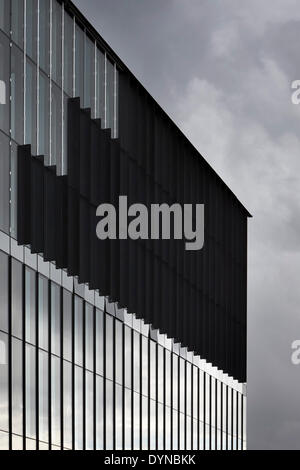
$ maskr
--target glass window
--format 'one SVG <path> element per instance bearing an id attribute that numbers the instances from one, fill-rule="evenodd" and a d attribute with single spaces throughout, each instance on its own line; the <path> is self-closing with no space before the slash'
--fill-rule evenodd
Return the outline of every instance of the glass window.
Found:
<path id="1" fill-rule="evenodd" d="M 93 117 L 95 114 L 95 55 L 95 43 L 90 40 L 86 35 L 85 37 L 85 55 L 84 53 L 85 61 L 84 66 L 85 70 L 84 75 L 84 99 L 83 103 L 85 108 L 91 108 Z"/>
<path id="2" fill-rule="evenodd" d="M 38 1 L 36 0 L 26 0 L 26 52 L 29 57 L 37 63 L 37 23 L 38 23 L 37 19 Z"/>
<path id="3" fill-rule="evenodd" d="M 116 403 L 115 416 L 116 416 L 115 420 L 116 432 L 115 430 L 116 435 L 115 440 L 116 438 L 115 446 L 116 450 L 122 450 L 123 446 L 123 422 L 122 418 L 123 414 L 123 395 L 122 388 L 121 386 L 116 384 L 115 392 L 116 394 Z"/>
<path id="4" fill-rule="evenodd" d="M 96 376 L 96 449 L 99 450 L 103 450 L 103 428 L 104 424 L 103 417 L 104 404 L 103 399 L 103 381 L 102 377 L 98 376 Z"/>
<path id="5" fill-rule="evenodd" d="M 186 414 L 189 416 L 193 415 L 192 414 L 192 375 L 191 377 L 192 371 L 192 367 L 190 363 L 188 362 L 186 362 Z"/>
<path id="6" fill-rule="evenodd" d="M 24 72 L 23 67 L 23 54 L 14 44 L 11 49 L 11 135 L 14 140 L 20 145 L 24 143 L 24 121 L 23 117 L 24 107 L 24 83 L 23 76 Z M 19 4 L 19 0 L 16 0 Z"/>
<path id="7" fill-rule="evenodd" d="M 204 374 L 203 370 L 199 370 L 199 417 L 200 421 L 204 422 Z"/>
<path id="8" fill-rule="evenodd" d="M 143 396 L 142 399 L 142 427 L 141 425 L 142 433 L 142 449 L 147 451 L 148 447 L 148 438 L 149 424 L 148 420 L 149 402 L 147 397 Z"/>
<path id="9" fill-rule="evenodd" d="M 211 379 L 210 375 L 206 374 L 205 375 L 205 420 L 206 424 L 210 425 L 211 421 L 210 418 L 210 414 L 211 408 L 210 410 L 211 404 L 211 400 L 210 385 L 211 381 L 209 380 Z"/>
<path id="10" fill-rule="evenodd" d="M 113 317 L 110 317 L 112 316 L 106 314 L 106 378 L 113 380 Z"/>
<path id="11" fill-rule="evenodd" d="M 24 30 L 24 2 L 19 0 L 11 0 L 12 10 L 12 40 L 18 45 L 22 48 L 23 48 Z M 5 3 L 8 0 L 4 0 Z"/>
<path id="12" fill-rule="evenodd" d="M 9 434 L 6 432 L 4 432 L 0 431 L 0 450 L 8 450 L 9 448 Z"/>
<path id="13" fill-rule="evenodd" d="M 0 430 L 4 431 L 8 431 L 8 370 L 8 335 L 4 333 L 0 332 L 0 372 L 1 370 L 0 377 L 0 407 L 1 411 L 0 416 Z"/>
<path id="14" fill-rule="evenodd" d="M 222 389 L 222 384 L 218 379 L 216 382 L 217 387 L 216 391 L 217 395 L 217 404 L 216 408 L 217 414 L 217 423 L 216 425 L 218 429 L 222 429 L 222 395 L 221 397 Z"/>
<path id="15" fill-rule="evenodd" d="M 231 450 L 232 436 L 232 389 L 229 387 L 228 386 L 227 393 L 228 393 L 227 400 L 228 411 L 227 414 L 227 424 L 228 442 L 228 450 Z"/>
<path id="16" fill-rule="evenodd" d="M 142 391 L 143 395 L 148 396 L 149 392 L 148 391 L 148 378 L 149 374 L 148 363 L 148 353 L 149 341 L 147 337 L 142 336 L 142 387 Z"/>
<path id="17" fill-rule="evenodd" d="M 179 382 L 180 388 L 180 411 L 181 413 L 185 413 L 185 360 L 181 358 L 180 358 L 179 362 L 180 370 L 180 384 Z"/>
<path id="18" fill-rule="evenodd" d="M 211 428 L 211 445 L 210 449 L 213 450 L 215 450 L 215 441 L 216 437 L 215 433 L 216 435 L 215 429 L 212 425 Z"/>
<path id="19" fill-rule="evenodd" d="M 63 447 L 65 448 L 72 449 L 72 402 L 73 404 L 72 395 L 72 366 L 68 361 L 63 361 L 63 440 Z"/>
<path id="20" fill-rule="evenodd" d="M 158 401 L 162 403 L 164 402 L 164 348 L 158 345 L 158 351 L 157 349 L 158 359 L 157 373 L 158 381 L 158 385 L 157 383 L 158 391 Z"/>
<path id="21" fill-rule="evenodd" d="M 125 389 L 125 399 L 124 420 L 124 432 L 125 446 L 125 450 L 131 450 L 132 448 L 132 428 L 131 424 L 132 420 L 132 393 L 129 389 Z"/>
<path id="22" fill-rule="evenodd" d="M 186 442 L 185 449 L 187 450 L 191 450 L 192 448 L 192 420 L 190 416 L 187 416 L 186 419 Z"/>
<path id="23" fill-rule="evenodd" d="M 32 344 L 36 344 L 36 309 L 35 284 L 35 280 L 36 276 L 34 271 L 26 267 L 25 274 L 25 313 L 26 323 L 25 327 L 26 333 L 26 341 Z"/>
<path id="24" fill-rule="evenodd" d="M 61 311 L 60 300 L 61 288 L 57 285 L 51 282 L 51 352 L 59 357 L 61 354 Z"/>
<path id="25" fill-rule="evenodd" d="M 83 371 L 81 367 L 75 366 L 75 414 L 74 418 L 75 432 L 75 450 L 83 450 Z"/>
<path id="26" fill-rule="evenodd" d="M 173 384 L 173 403 L 172 405 L 174 409 L 178 409 L 178 389 L 179 385 L 178 380 L 178 356 L 174 354 L 173 354 L 172 358 L 173 358 L 172 370 L 173 374 L 172 380 Z"/>
<path id="27" fill-rule="evenodd" d="M 106 126 L 104 127 L 111 129 L 113 136 L 114 122 L 114 65 L 108 60 L 106 60 Z"/>
<path id="28" fill-rule="evenodd" d="M 234 389 L 233 391 L 233 395 L 232 408 L 232 435 L 235 436 L 237 435 L 237 393 Z"/>
<path id="29" fill-rule="evenodd" d="M 67 360 L 72 361 L 72 294 L 64 289 L 63 294 L 63 357 Z"/>
<path id="30" fill-rule="evenodd" d="M 156 400 L 156 362 L 157 364 L 156 355 L 156 350 L 157 346 L 155 342 L 150 340 L 150 397 L 154 400 Z"/>
<path id="31" fill-rule="evenodd" d="M 3 130 L 7 135 L 9 132 L 9 94 L 9 74 L 10 66 L 9 61 L 10 47 L 9 40 L 0 30 L 0 79 L 1 83 L 0 104 L 0 129 Z"/>
<path id="32" fill-rule="evenodd" d="M 75 331 L 74 330 L 75 336 L 75 363 L 82 366 L 83 362 L 83 303 L 81 299 L 79 297 L 75 296 L 75 302 L 74 323 L 75 323 L 74 327 Z"/>
<path id="33" fill-rule="evenodd" d="M 33 155 L 36 155 L 37 145 L 37 132 L 36 134 L 37 126 L 37 99 L 36 72 L 36 65 L 28 59 L 26 61 L 26 83 L 25 106 L 25 144 L 31 144 L 31 151 Z"/>
<path id="34" fill-rule="evenodd" d="M 0 0 L 0 28 L 5 32 L 8 34 L 9 34 L 10 30 L 10 0 Z"/>
<path id="35" fill-rule="evenodd" d="M 165 351 L 165 402 L 166 406 L 171 406 L 171 355 L 170 351 L 166 350 Z"/>
<path id="36" fill-rule="evenodd" d="M 246 443 L 247 437 L 247 401 L 245 396 L 243 396 L 242 412 L 243 414 L 243 439 Z"/>
<path id="37" fill-rule="evenodd" d="M 197 419 L 193 419 L 193 424 L 192 422 L 193 428 L 193 444 L 192 449 L 194 450 L 198 450 L 198 421 Z"/>
<path id="38" fill-rule="evenodd" d="M 150 399 L 150 449 L 152 450 L 156 450 L 157 433 L 156 428 L 157 430 L 156 419 L 156 409 L 157 403 L 153 400 Z"/>
<path id="39" fill-rule="evenodd" d="M 224 384 L 222 384 L 223 389 L 222 400 L 222 427 L 223 431 L 225 434 L 226 436 L 227 430 L 227 386 Z M 227 450 L 226 449 L 226 441 L 223 440 L 223 449 Z"/>
<path id="40" fill-rule="evenodd" d="M 61 396 L 60 391 L 61 387 L 60 372 L 60 368 L 61 362 L 59 358 L 52 355 L 51 358 L 51 421 L 52 435 L 51 433 L 52 440 L 52 444 L 60 446 L 61 442 L 61 421 L 60 417 L 61 413 Z"/>
<path id="41" fill-rule="evenodd" d="M 50 71 L 50 0 L 44 0 L 41 2 L 40 0 L 39 11 L 39 64 L 42 70 L 48 75 Z"/>
<path id="42" fill-rule="evenodd" d="M 242 439 L 242 395 L 239 393 L 237 393 L 237 411 L 238 429 L 237 434 L 239 439 Z"/>
<path id="43" fill-rule="evenodd" d="M 94 369 L 94 310 L 92 305 L 86 303 L 85 312 L 85 321 L 86 325 L 85 332 L 85 344 L 86 350 L 85 365 L 88 370 L 93 371 Z"/>
<path id="44" fill-rule="evenodd" d="M 12 432 L 16 434 L 23 435 L 23 353 L 22 342 L 12 337 Z"/>
<path id="45" fill-rule="evenodd" d="M 104 327 L 103 316 L 103 312 L 97 308 L 96 313 L 96 373 L 102 375 L 103 377 L 104 373 L 103 370 L 104 366 L 103 361 L 103 331 Z"/>
<path id="46" fill-rule="evenodd" d="M 51 165 L 57 165 L 58 174 L 61 174 L 62 166 L 62 92 L 56 85 L 52 83 L 51 90 L 51 130 L 50 161 Z"/>
<path id="47" fill-rule="evenodd" d="M 26 386 L 26 436 L 35 439 L 36 437 L 36 351 L 34 347 L 26 344 L 26 361 L 25 370 L 26 378 L 25 376 Z"/>
<path id="48" fill-rule="evenodd" d="M 39 305 L 39 310 L 38 314 L 39 318 L 39 347 L 45 350 L 48 350 L 49 325 L 48 310 L 48 283 L 49 281 L 45 278 L 39 274 L 39 295 L 38 299 Z"/>
<path id="49" fill-rule="evenodd" d="M 165 450 L 170 450 L 171 448 L 171 410 L 169 407 L 165 407 Z"/>
<path id="50" fill-rule="evenodd" d="M 211 377 L 211 388 L 210 392 L 211 400 L 211 426 L 216 426 L 216 379 L 213 377 Z"/>
<path id="51" fill-rule="evenodd" d="M 76 24 L 75 33 L 75 96 L 81 98 L 81 103 L 83 103 L 84 91 L 84 66 L 83 68 L 84 60 L 84 33 L 82 29 Z"/>
<path id="52" fill-rule="evenodd" d="M 134 364 L 133 362 L 134 368 L 133 374 L 134 376 L 133 378 L 134 382 L 134 390 L 137 392 L 141 391 L 140 390 L 140 334 L 135 331 L 134 331 L 133 335 L 134 353 Z"/>
<path id="53" fill-rule="evenodd" d="M 4 253 L 0 251 L 0 300 L 1 298 L 0 307 L 0 330 L 5 331 L 3 332 L 8 332 L 8 256 Z"/>
<path id="54" fill-rule="evenodd" d="M 123 382 L 123 324 L 120 322 L 116 320 L 115 323 L 115 341 L 116 339 L 115 348 L 115 355 L 116 353 L 115 361 L 115 365 L 116 369 L 115 374 L 115 379 L 117 383 L 122 384 Z"/>
<path id="55" fill-rule="evenodd" d="M 23 300 L 23 285 L 22 278 L 23 268 L 22 264 L 14 259 L 12 259 L 12 291 L 14 294 L 12 297 L 12 334 L 17 337 L 21 339 L 23 338 L 23 310 L 22 306 Z"/>
<path id="56" fill-rule="evenodd" d="M 51 77 L 60 87 L 62 80 L 62 19 L 62 9 L 60 4 L 55 0 L 53 0 L 52 5 L 52 64 Z"/>
<path id="57" fill-rule="evenodd" d="M 198 413 L 198 390 L 199 392 L 198 385 L 198 368 L 194 366 L 193 367 L 193 418 L 197 419 L 199 418 Z"/>
<path id="58" fill-rule="evenodd" d="M 173 410 L 173 450 L 178 450 L 179 446 L 178 448 L 178 412 L 177 410 Z"/>
<path id="59" fill-rule="evenodd" d="M 0 157 L 0 230 L 4 231 L 5 233 L 9 234 L 9 215 L 10 211 L 9 207 L 10 193 L 9 179 L 10 167 L 9 159 L 10 161 L 10 153 L 9 138 L 5 136 L 1 131 L 0 133 L 0 150 L 1 148 Z M 0 109 L 1 111 L 1 104 Z"/>
<path id="60" fill-rule="evenodd" d="M 96 84 L 97 82 L 96 97 L 96 118 L 100 118 L 102 121 L 102 127 L 104 127 L 104 117 L 105 111 L 104 113 L 105 103 L 105 57 L 103 53 L 97 48 L 97 77 Z"/>
<path id="61" fill-rule="evenodd" d="M 39 414 L 38 412 L 39 420 L 39 438 L 41 441 L 48 442 L 49 440 L 49 434 L 48 430 L 49 422 L 48 417 L 49 409 L 49 405 L 48 386 L 49 388 L 48 379 L 48 360 L 49 356 L 46 352 L 39 350 Z"/>
<path id="62" fill-rule="evenodd" d="M 40 71 L 39 74 L 39 111 L 38 115 L 39 119 L 38 128 L 38 154 L 45 156 L 45 164 L 49 164 L 50 133 L 50 82 L 48 77 L 44 73 Z"/>
<path id="63" fill-rule="evenodd" d="M 106 408 L 105 406 L 106 414 L 106 434 L 105 432 L 106 440 L 106 450 L 113 450 L 113 420 L 114 398 L 113 394 L 114 392 L 114 388 L 113 384 L 110 380 L 106 380 Z"/>
<path id="64" fill-rule="evenodd" d="M 134 450 L 140 450 L 140 396 L 139 394 L 134 392 L 134 422 L 133 426 L 134 436 L 133 435 L 134 443 Z"/>
<path id="65" fill-rule="evenodd" d="M 73 96 L 73 28 L 74 22 L 72 17 L 65 12 L 64 17 L 64 91 L 68 94 L 69 98 Z"/>
<path id="66" fill-rule="evenodd" d="M 94 376 L 92 372 L 86 372 L 85 378 L 86 382 L 86 391 L 85 395 L 86 405 L 86 414 L 85 418 L 86 422 L 85 425 L 85 436 L 86 440 L 85 447 L 88 450 L 94 450 Z"/>
<path id="67" fill-rule="evenodd" d="M 132 331 L 129 327 L 125 326 L 125 345 L 124 349 L 125 363 L 125 386 L 129 388 L 130 390 L 132 387 L 132 335 Z"/>
<path id="68" fill-rule="evenodd" d="M 183 413 L 179 413 L 179 427 L 180 425 L 179 432 L 179 448 L 180 450 L 184 450 L 185 448 L 185 416 Z"/>
<path id="69" fill-rule="evenodd" d="M 118 121 L 119 117 L 119 74 L 116 68 L 115 69 L 115 100 L 114 119 L 114 138 L 118 138 L 119 132 L 119 125 Z"/>
<path id="70" fill-rule="evenodd" d="M 157 438 L 158 444 L 158 450 L 164 450 L 164 406 L 160 403 L 158 403 L 158 431 L 157 429 L 158 434 Z"/>

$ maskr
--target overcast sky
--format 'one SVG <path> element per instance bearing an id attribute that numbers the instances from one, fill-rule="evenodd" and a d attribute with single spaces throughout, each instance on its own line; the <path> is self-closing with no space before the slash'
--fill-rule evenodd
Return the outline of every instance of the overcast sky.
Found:
<path id="1" fill-rule="evenodd" d="M 291 342 L 300 337 L 300 107 L 291 103 L 291 82 L 300 78 L 300 17 L 299 0 L 74 0 L 77 5 L 121 58 L 215 169 L 254 216 L 249 222 L 248 352 L 248 449 L 300 449 L 300 366 L 291 365 Z"/>

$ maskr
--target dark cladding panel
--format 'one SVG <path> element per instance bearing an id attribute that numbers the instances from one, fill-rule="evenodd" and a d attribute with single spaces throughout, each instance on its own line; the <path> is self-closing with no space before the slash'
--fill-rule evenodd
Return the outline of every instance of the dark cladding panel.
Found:
<path id="1" fill-rule="evenodd" d="M 85 283 L 144 321 L 239 380 L 246 381 L 246 299 L 247 265 L 247 214 L 224 184 L 203 159 L 166 118 L 148 96 L 124 76 L 120 81 L 120 140 L 111 139 L 110 131 L 101 129 L 101 121 L 91 119 L 89 110 L 81 110 L 79 99 L 69 99 L 68 142 L 68 176 L 57 176 L 55 167 L 45 167 L 39 159 L 30 156 L 30 147 L 19 148 L 18 192 L 19 196 L 18 225 L 18 243 L 30 244 L 33 252 L 43 252 L 46 260 L 56 262 L 57 267 L 66 268 L 69 275 L 77 276 L 80 283 Z M 204 249 L 197 251 L 186 251 L 184 240 L 169 240 L 98 240 L 96 233 L 97 222 L 96 210 L 100 203 L 112 203 L 116 210 L 116 234 L 118 239 L 119 223 L 118 218 L 119 196 L 127 196 L 129 205 L 142 202 L 151 212 L 151 204 L 205 204 L 205 234 Z"/>

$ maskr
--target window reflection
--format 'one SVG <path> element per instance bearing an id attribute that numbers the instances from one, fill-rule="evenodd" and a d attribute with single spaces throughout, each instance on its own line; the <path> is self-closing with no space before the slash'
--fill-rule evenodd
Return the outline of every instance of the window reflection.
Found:
<path id="1" fill-rule="evenodd" d="M 16 434 L 22 435 L 23 433 L 23 370 L 23 346 L 21 341 L 14 338 L 12 340 L 12 432 Z"/>
<path id="2" fill-rule="evenodd" d="M 8 256 L 4 253 L 0 251 L 0 300 L 1 298 L 0 305 L 0 329 L 4 332 L 8 332 Z M 1 144 L 1 139 L 0 142 Z"/>
<path id="3" fill-rule="evenodd" d="M 61 353 L 61 319 L 60 302 L 61 288 L 52 282 L 51 287 L 51 352 L 59 357 Z"/>
<path id="4" fill-rule="evenodd" d="M 86 304 L 85 313 L 85 342 L 86 352 L 85 361 L 85 365 L 88 370 L 93 371 L 94 367 L 94 308 L 90 304 Z"/>
<path id="5" fill-rule="evenodd" d="M 83 371 L 81 367 L 75 365 L 75 388 L 74 392 L 75 398 L 75 413 L 74 417 L 75 433 L 75 450 L 79 450 L 83 449 Z"/>
<path id="6" fill-rule="evenodd" d="M 61 390 L 60 383 L 61 385 L 60 374 L 60 369 L 61 363 L 59 358 L 52 355 L 51 358 L 51 432 L 52 444 L 60 446 L 61 442 L 61 421 L 60 417 L 61 413 L 61 396 L 60 392 Z"/>
<path id="7" fill-rule="evenodd" d="M 107 450 L 113 450 L 113 431 L 114 427 L 113 420 L 113 411 L 114 389 L 113 384 L 110 380 L 106 380 L 106 404 L 105 408 L 106 414 L 106 427 L 105 431 L 106 447 Z"/>
<path id="8" fill-rule="evenodd" d="M 64 448 L 72 449 L 72 402 L 73 404 L 72 397 L 72 366 L 68 361 L 63 361 L 63 439 L 64 437 L 63 444 Z"/>
<path id="9" fill-rule="evenodd" d="M 94 450 L 94 399 L 93 401 L 94 393 L 94 377 L 92 372 L 86 372 L 85 379 L 85 384 L 86 388 L 85 393 L 86 406 L 85 410 L 86 414 L 85 429 L 85 448 L 88 450 Z"/>
<path id="10" fill-rule="evenodd" d="M 49 422 L 48 418 L 49 414 L 49 398 L 48 391 L 49 387 L 48 378 L 48 366 L 49 358 L 48 353 L 40 350 L 39 353 L 39 412 L 38 410 L 39 418 L 39 439 L 45 442 L 49 442 L 49 434 L 48 430 Z"/>
<path id="11" fill-rule="evenodd" d="M 106 315 L 106 378 L 110 379 L 111 381 L 113 378 L 113 317 Z"/>
<path id="12" fill-rule="evenodd" d="M 0 353 L 1 351 L 0 360 L 0 372 L 1 370 L 0 377 L 0 429 L 3 431 L 8 431 L 8 339 L 8 335 L 0 332 Z"/>
<path id="13" fill-rule="evenodd" d="M 36 343 L 36 308 L 35 285 L 35 273 L 30 269 L 26 267 L 25 274 L 25 313 L 26 323 L 25 327 L 26 335 L 26 341 L 32 344 Z"/>
<path id="14" fill-rule="evenodd" d="M 26 352 L 25 356 L 26 360 L 25 368 L 26 398 L 26 436 L 35 439 L 36 437 L 36 364 L 35 347 L 26 344 Z"/>
<path id="15" fill-rule="evenodd" d="M 103 411 L 104 413 L 103 388 L 103 378 L 99 376 L 96 376 L 96 449 L 99 450 L 103 450 L 104 446 L 104 440 L 103 438 L 104 430 Z"/>

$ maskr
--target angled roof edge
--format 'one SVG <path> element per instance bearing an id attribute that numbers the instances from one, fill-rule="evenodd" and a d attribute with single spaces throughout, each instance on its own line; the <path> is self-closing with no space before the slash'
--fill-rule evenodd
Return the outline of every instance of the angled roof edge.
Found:
<path id="1" fill-rule="evenodd" d="M 175 126 L 176 130 L 193 150 L 199 154 L 213 173 L 216 175 L 230 192 L 240 207 L 246 214 L 247 217 L 252 218 L 252 216 L 236 195 L 220 176 L 212 166 L 192 143 L 174 121 L 161 106 L 156 100 L 136 77 L 126 65 L 113 50 L 96 29 L 74 4 L 71 0 L 59 0 L 66 5 L 68 10 L 73 13 L 75 17 L 79 20 L 89 33 L 96 38 L 100 46 L 104 48 L 110 58 L 115 61 L 121 71 L 128 73 L 129 75 L 147 95 L 163 116 L 169 121 L 171 125 Z"/>

